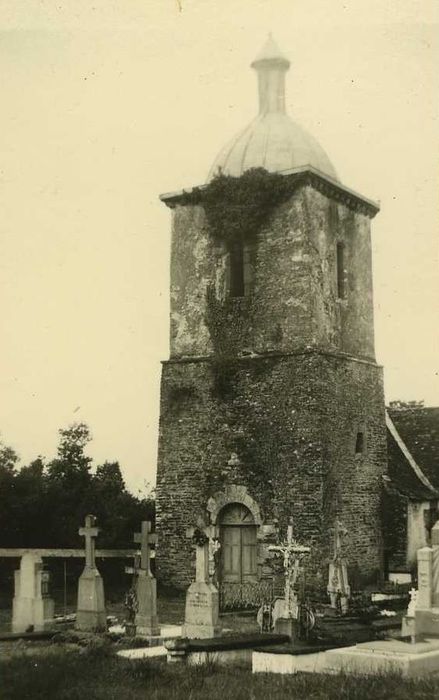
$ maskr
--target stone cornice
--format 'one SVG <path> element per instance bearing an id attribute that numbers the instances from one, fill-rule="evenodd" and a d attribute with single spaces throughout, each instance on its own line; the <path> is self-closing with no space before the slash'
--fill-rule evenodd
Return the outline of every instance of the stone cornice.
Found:
<path id="1" fill-rule="evenodd" d="M 380 204 L 359 194 L 319 171 L 311 166 L 305 166 L 300 168 L 284 171 L 280 173 L 291 180 L 292 187 L 292 191 L 298 187 L 309 185 L 326 196 L 334 200 L 344 204 L 350 208 L 371 218 L 377 214 L 380 208 Z M 202 191 L 207 188 L 207 184 L 199 186 L 195 186 L 186 190 L 167 193 L 160 195 L 160 200 L 165 203 L 168 207 L 172 208 L 179 204 L 186 204 L 190 195 L 199 195 L 202 202 Z"/>
<path id="2" fill-rule="evenodd" d="M 354 362 L 371 366 L 381 369 L 384 367 L 377 363 L 374 359 L 362 357 L 358 357 L 344 352 L 328 350 L 317 348 L 308 348 L 282 352 L 278 351 L 261 353 L 255 353 L 251 355 L 236 355 L 228 357 L 230 361 L 242 363 L 265 360 L 276 358 L 288 358 L 298 356 L 303 356 L 320 355 L 345 361 Z M 198 363 L 211 362 L 216 360 L 217 356 L 213 355 L 202 355 L 192 356 L 172 357 L 169 359 L 160 361 L 162 365 L 173 364 Z"/>

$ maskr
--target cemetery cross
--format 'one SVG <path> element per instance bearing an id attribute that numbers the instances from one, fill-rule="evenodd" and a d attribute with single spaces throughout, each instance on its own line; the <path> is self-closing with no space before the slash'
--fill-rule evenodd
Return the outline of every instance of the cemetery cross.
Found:
<path id="1" fill-rule="evenodd" d="M 152 578 L 152 573 L 150 567 L 151 551 L 150 546 L 157 543 L 157 535 L 151 533 L 151 522 L 147 521 L 143 521 L 141 525 L 141 533 L 134 533 L 134 542 L 140 544 L 141 548 L 141 555 L 140 568 L 146 571 L 148 576 Z"/>
<path id="2" fill-rule="evenodd" d="M 219 545 L 216 541 L 219 535 L 218 528 L 212 525 L 206 526 L 200 521 L 197 527 L 188 528 L 186 533 L 187 537 L 191 538 L 195 545 L 196 549 L 196 572 L 195 581 L 208 583 L 210 579 L 209 562 L 210 555 L 213 556 Z"/>
<path id="3" fill-rule="evenodd" d="M 96 518 L 92 515 L 87 515 L 85 518 L 85 526 L 79 529 L 79 535 L 85 537 L 85 566 L 89 568 L 95 568 L 95 544 L 94 540 L 97 536 L 99 532 L 99 528 L 95 526 Z"/>
<path id="4" fill-rule="evenodd" d="M 299 573 L 300 563 L 304 556 L 310 553 L 310 547 L 300 545 L 293 537 L 293 526 L 291 518 L 287 531 L 287 541 L 278 545 L 270 545 L 269 551 L 277 552 L 283 555 L 283 561 L 285 576 L 285 599 L 288 612 L 292 614 L 297 605 L 295 598 L 294 589 Z"/>

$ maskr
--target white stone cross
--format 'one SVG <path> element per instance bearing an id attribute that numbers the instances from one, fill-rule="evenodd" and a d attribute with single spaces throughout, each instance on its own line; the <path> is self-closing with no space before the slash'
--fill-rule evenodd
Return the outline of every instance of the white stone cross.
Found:
<path id="1" fill-rule="evenodd" d="M 148 576 L 152 577 L 152 573 L 150 568 L 151 550 L 150 546 L 157 543 L 157 535 L 151 533 L 151 522 L 147 521 L 143 521 L 141 525 L 141 533 L 134 533 L 134 542 L 141 544 L 141 555 L 140 568 L 146 571 Z"/>
<path id="2" fill-rule="evenodd" d="M 415 617 L 415 611 L 417 606 L 418 592 L 417 590 L 412 587 L 409 592 L 410 596 L 410 601 L 407 610 L 406 615 L 409 617 Z"/>
<path id="3" fill-rule="evenodd" d="M 89 568 L 95 568 L 95 540 L 100 530 L 95 524 L 96 520 L 94 515 L 87 515 L 85 518 L 85 526 L 79 529 L 79 535 L 85 537 L 85 566 Z"/>
<path id="4" fill-rule="evenodd" d="M 212 549 L 211 541 L 218 537 L 218 528 L 212 525 L 208 526 L 199 525 L 201 526 L 189 528 L 186 533 L 193 541 L 196 547 L 196 576 L 195 581 L 198 582 L 209 583 L 210 578 L 209 573 L 209 554 Z"/>

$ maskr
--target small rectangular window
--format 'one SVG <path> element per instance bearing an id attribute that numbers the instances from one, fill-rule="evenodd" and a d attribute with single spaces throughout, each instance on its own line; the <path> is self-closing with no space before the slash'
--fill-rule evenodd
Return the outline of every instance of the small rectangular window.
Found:
<path id="1" fill-rule="evenodd" d="M 356 442 L 355 451 L 356 454 L 362 454 L 364 451 L 364 433 L 362 432 L 357 432 Z"/>
<path id="2" fill-rule="evenodd" d="M 336 260 L 337 274 L 337 295 L 339 299 L 345 299 L 345 281 L 344 258 L 344 243 L 338 241 L 336 254 L 337 258 Z"/>

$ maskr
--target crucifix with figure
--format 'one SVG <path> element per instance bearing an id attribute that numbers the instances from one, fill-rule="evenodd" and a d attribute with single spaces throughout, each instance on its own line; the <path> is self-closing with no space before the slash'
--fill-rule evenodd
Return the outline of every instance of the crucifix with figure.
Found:
<path id="1" fill-rule="evenodd" d="M 287 540 L 278 545 L 271 545 L 268 550 L 282 555 L 283 561 L 285 580 L 285 593 L 284 600 L 288 617 L 297 617 L 298 611 L 298 603 L 295 588 L 299 574 L 301 562 L 306 555 L 310 553 L 310 547 L 299 544 L 293 537 L 293 524 L 291 518 L 287 530 Z"/>
<path id="2" fill-rule="evenodd" d="M 135 577 L 135 581 L 137 601 L 137 611 L 135 617 L 136 630 L 138 635 L 154 636 L 159 634 L 159 628 L 157 614 L 157 605 L 156 580 L 152 574 L 150 565 L 151 555 L 151 545 L 157 544 L 157 536 L 151 532 L 152 527 L 150 521 L 143 521 L 141 524 L 141 532 L 134 534 L 134 542 L 140 545 L 140 568 L 138 568 Z"/>
<path id="3" fill-rule="evenodd" d="M 106 629 L 106 616 L 103 581 L 96 566 L 95 557 L 95 539 L 99 533 L 99 529 L 96 525 L 96 520 L 94 516 L 89 514 L 85 518 L 85 525 L 79 529 L 79 534 L 85 538 L 85 566 L 78 585 L 78 602 L 76 618 L 76 628 L 85 631 L 102 631 Z"/>

